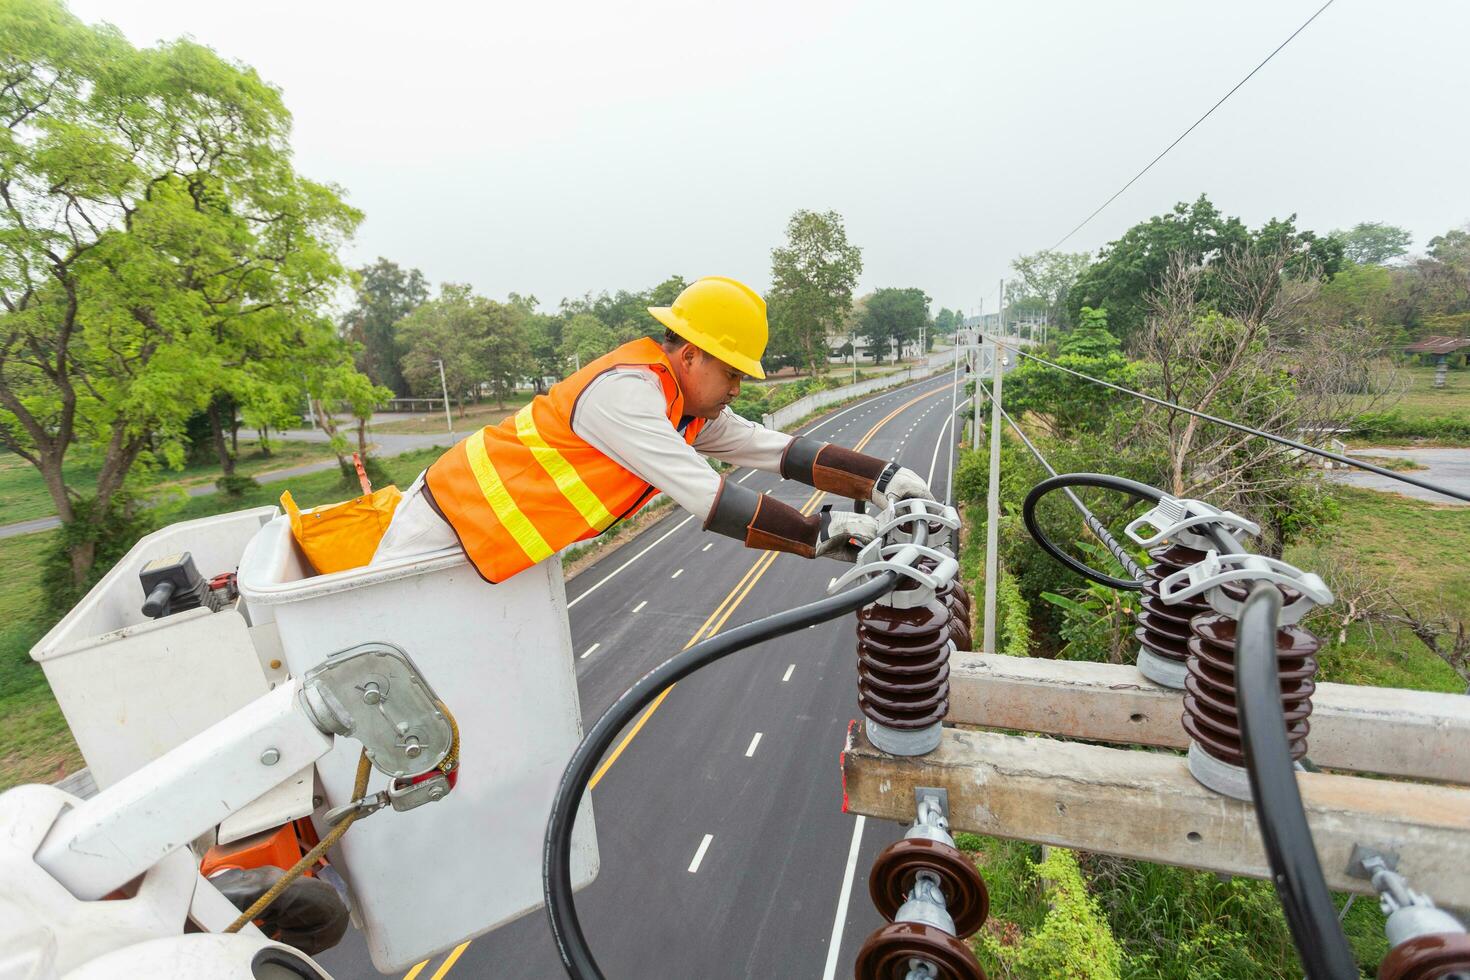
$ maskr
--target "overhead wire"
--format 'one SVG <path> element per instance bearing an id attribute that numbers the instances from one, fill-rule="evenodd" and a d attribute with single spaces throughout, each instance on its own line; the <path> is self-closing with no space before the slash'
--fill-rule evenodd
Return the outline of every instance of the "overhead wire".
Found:
<path id="1" fill-rule="evenodd" d="M 1307 453 L 1370 472 L 1462 501 L 1470 502 L 1470 494 L 1443 486 L 1430 481 L 1400 473 L 1351 457 L 1193 409 L 1189 408 L 1109 382 L 1091 376 L 1030 353 L 1017 346 L 1004 343 L 1004 339 L 993 337 L 988 338 L 997 345 L 1028 359 L 1097 385 L 1123 393 L 1160 406 Z"/>
<path id="2" fill-rule="evenodd" d="M 1145 174 L 1267 64 L 1336 0 L 1328 0 L 1223 96 L 1117 191 L 1052 246 L 1051 250 L 1057 249 L 1085 226 Z"/>

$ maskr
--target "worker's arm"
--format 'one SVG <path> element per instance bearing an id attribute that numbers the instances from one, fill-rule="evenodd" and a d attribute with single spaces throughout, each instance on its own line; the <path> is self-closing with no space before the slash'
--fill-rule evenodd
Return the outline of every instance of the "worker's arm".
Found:
<path id="1" fill-rule="evenodd" d="M 694 447 L 701 453 L 735 464 L 779 473 L 783 477 L 856 500 L 870 501 L 880 507 L 911 497 L 933 498 L 926 483 L 913 471 L 874 457 L 813 439 L 781 433 L 743 418 L 727 407 L 719 416 L 707 424 L 695 440 Z"/>
<path id="2" fill-rule="evenodd" d="M 926 482 L 913 471 L 898 464 L 832 444 L 800 436 L 792 439 L 780 458 L 779 471 L 783 477 L 805 483 L 821 490 L 884 507 L 899 500 L 915 497 L 934 500 Z"/>
<path id="3" fill-rule="evenodd" d="M 824 555 L 852 560 L 857 546 L 873 538 L 877 524 L 870 516 L 840 513 L 804 515 L 791 506 L 732 482 L 726 485 L 692 446 L 685 442 L 664 414 L 663 396 L 651 372 L 631 369 L 612 372 L 589 385 L 579 400 L 572 423 L 577 435 L 642 479 L 668 493 L 683 508 L 704 519 L 705 528 L 742 540 L 749 547 L 789 552 L 809 557 Z"/>

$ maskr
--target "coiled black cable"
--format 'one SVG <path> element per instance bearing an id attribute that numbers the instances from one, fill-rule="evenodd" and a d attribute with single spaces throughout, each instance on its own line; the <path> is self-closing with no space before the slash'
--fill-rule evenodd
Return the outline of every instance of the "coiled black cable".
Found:
<path id="1" fill-rule="evenodd" d="M 895 589 L 899 575 L 889 570 L 836 595 L 748 623 L 702 641 L 671 658 L 644 676 L 602 715 L 585 736 L 564 771 L 547 824 L 543 855 L 543 889 L 552 933 L 568 976 L 580 980 L 604 980 L 579 923 L 571 881 L 571 837 L 578 806 L 598 763 L 623 728 L 668 687 L 700 669 L 742 649 L 853 612 Z M 915 543 L 922 544 L 928 532 L 925 522 L 914 526 Z"/>
<path id="2" fill-rule="evenodd" d="M 1048 493 L 1061 488 L 1065 491 L 1082 513 L 1087 524 L 1119 562 L 1133 574 L 1142 575 L 1136 563 L 1106 530 L 1101 523 L 1071 492 L 1070 487 L 1085 486 L 1121 491 L 1156 504 L 1165 496 L 1164 492 L 1140 482 L 1105 474 L 1072 473 L 1053 476 L 1036 484 L 1028 494 L 1023 504 L 1023 520 L 1028 531 L 1040 547 L 1058 561 L 1089 580 L 1120 590 L 1139 591 L 1143 584 L 1140 578 L 1119 578 L 1095 570 L 1063 551 L 1042 531 L 1036 513 L 1038 502 Z"/>
<path id="3" fill-rule="evenodd" d="M 1272 872 L 1273 881 L 1308 980 L 1354 980 L 1360 975 L 1325 881 L 1297 785 L 1281 708 L 1276 639 L 1282 595 L 1275 585 L 1263 582 L 1255 584 L 1242 608 L 1238 621 L 1235 657 L 1239 722 L 1255 812 Z"/>

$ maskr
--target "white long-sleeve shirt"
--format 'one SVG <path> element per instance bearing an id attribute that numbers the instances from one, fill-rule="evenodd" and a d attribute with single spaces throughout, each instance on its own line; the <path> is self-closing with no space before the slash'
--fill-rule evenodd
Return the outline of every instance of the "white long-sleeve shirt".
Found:
<path id="1" fill-rule="evenodd" d="M 670 424 L 661 382 L 650 368 L 632 366 L 611 371 L 593 380 L 579 398 L 571 423 L 575 434 L 643 480 L 669 494 L 680 506 L 702 520 L 707 519 L 719 489 L 719 477 L 701 456 L 708 456 L 739 466 L 779 472 L 780 460 L 792 437 L 747 420 L 728 408 L 704 425 L 691 447 Z"/>

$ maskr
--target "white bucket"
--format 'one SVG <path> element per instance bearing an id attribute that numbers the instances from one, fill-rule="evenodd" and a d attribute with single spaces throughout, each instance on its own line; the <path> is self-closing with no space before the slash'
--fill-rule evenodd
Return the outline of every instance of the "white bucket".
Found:
<path id="1" fill-rule="evenodd" d="M 369 641 L 387 641 L 405 650 L 459 722 L 462 758 L 457 786 L 445 799 L 402 813 L 386 808 L 350 827 L 339 846 L 338 867 L 349 885 L 374 964 L 382 972 L 401 970 L 541 906 L 541 845 L 550 805 L 564 767 L 582 736 L 563 578 L 554 558 L 493 586 L 481 579 L 458 548 L 322 576 L 312 575 L 283 516 L 262 528 L 242 558 L 239 585 L 256 623 L 274 617 L 288 668 L 297 677 L 335 652 Z M 318 831 L 324 810 L 348 802 L 361 746 L 352 739 L 343 739 L 317 766 L 327 799 L 316 813 Z M 580 888 L 596 878 L 598 857 L 590 804 L 584 802 L 572 843 L 573 884 Z M 386 778 L 375 772 L 369 793 L 386 786 Z"/>
<path id="2" fill-rule="evenodd" d="M 280 512 L 274 505 L 173 524 L 145 536 L 31 649 L 31 657 L 41 665 L 98 788 L 106 788 L 264 694 L 286 677 L 285 670 L 269 668 L 256 643 L 256 633 L 239 608 L 230 607 L 214 613 L 202 607 L 153 620 L 140 611 L 145 598 L 138 572 L 152 560 L 187 551 L 204 578 L 235 570 L 249 541 Z"/>

